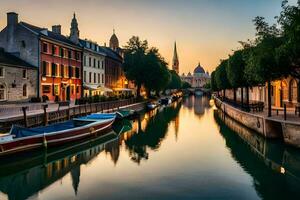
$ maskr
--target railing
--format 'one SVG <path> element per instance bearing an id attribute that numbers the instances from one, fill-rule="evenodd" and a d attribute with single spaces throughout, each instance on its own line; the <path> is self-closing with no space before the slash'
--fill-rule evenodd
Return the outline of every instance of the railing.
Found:
<path id="1" fill-rule="evenodd" d="M 72 118 L 86 115 L 91 113 L 102 112 L 112 112 L 119 109 L 121 107 L 137 103 L 139 102 L 136 98 L 114 101 L 103 102 L 87 104 L 80 105 L 76 105 L 72 107 L 67 106 L 63 107 L 57 108 L 57 110 L 48 111 L 47 105 L 40 105 L 44 111 L 37 114 L 28 116 L 28 107 L 21 108 L 23 115 L 17 119 L 10 121 L 2 122 L 1 125 L 3 130 L 6 130 L 10 128 L 12 124 L 21 125 L 27 127 L 31 127 L 45 125 L 62 121 L 68 120 Z"/>

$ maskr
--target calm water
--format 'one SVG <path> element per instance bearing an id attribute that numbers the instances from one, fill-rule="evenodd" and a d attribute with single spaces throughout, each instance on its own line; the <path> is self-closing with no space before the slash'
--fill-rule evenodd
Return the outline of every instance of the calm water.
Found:
<path id="1" fill-rule="evenodd" d="M 267 141 L 236 123 L 215 110 L 212 103 L 206 98 L 196 98 L 190 97 L 170 107 L 145 114 L 133 122 L 125 121 L 116 125 L 114 131 L 120 133 L 119 137 L 112 133 L 102 138 L 76 144 L 73 148 L 67 146 L 57 149 L 51 149 L 44 153 L 38 152 L 23 156 L 13 157 L 14 161 L 10 160 L 0 160 L 0 199 L 60 199 L 158 199 L 300 199 L 300 152 L 286 147 L 277 141 Z"/>

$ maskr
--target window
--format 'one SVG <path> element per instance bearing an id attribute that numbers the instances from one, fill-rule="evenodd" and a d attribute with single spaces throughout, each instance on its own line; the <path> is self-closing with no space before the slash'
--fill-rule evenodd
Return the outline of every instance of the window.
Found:
<path id="1" fill-rule="evenodd" d="M 54 44 L 52 47 L 52 55 L 57 55 L 57 53 L 58 55 L 57 48 Z"/>
<path id="2" fill-rule="evenodd" d="M 92 81 L 92 72 L 89 72 L 89 83 L 93 82 Z"/>
<path id="3" fill-rule="evenodd" d="M 54 85 L 54 95 L 59 95 L 59 85 Z"/>
<path id="4" fill-rule="evenodd" d="M 298 95 L 297 94 L 297 82 L 293 79 L 290 84 L 291 89 L 290 93 L 291 95 L 291 99 L 293 102 L 297 102 Z"/>
<path id="5" fill-rule="evenodd" d="M 89 57 L 89 65 L 91 68 L 91 64 L 92 60 L 91 62 L 91 57 Z"/>
<path id="6" fill-rule="evenodd" d="M 100 73 L 98 73 L 98 82 L 100 85 Z"/>
<path id="7" fill-rule="evenodd" d="M 42 92 L 46 94 L 49 93 L 50 93 L 51 89 L 51 86 L 49 85 L 42 85 Z"/>
<path id="8" fill-rule="evenodd" d="M 288 90 L 287 83 L 284 81 L 282 81 L 282 96 L 283 100 L 288 100 Z"/>
<path id="9" fill-rule="evenodd" d="M 48 44 L 47 43 L 43 43 L 43 51 L 44 53 L 48 53 Z"/>
<path id="10" fill-rule="evenodd" d="M 23 97 L 27 97 L 27 85 L 25 83 L 23 86 Z"/>
<path id="11" fill-rule="evenodd" d="M 73 77 L 73 67 L 71 66 L 69 66 L 69 78 Z"/>
<path id="12" fill-rule="evenodd" d="M 60 48 L 60 56 L 63 57 L 64 57 L 64 49 L 62 48 Z"/>
<path id="13" fill-rule="evenodd" d="M 104 83 L 104 74 L 102 74 L 102 83 Z"/>
<path id="14" fill-rule="evenodd" d="M 98 60 L 98 68 L 100 68 L 100 60 Z"/>
<path id="15" fill-rule="evenodd" d="M 104 61 L 102 61 L 102 69 L 104 69 Z"/>
<path id="16" fill-rule="evenodd" d="M 68 58 L 71 59 L 72 57 L 72 51 L 70 49 L 68 52 Z"/>
<path id="17" fill-rule="evenodd" d="M 86 71 L 84 71 L 84 76 L 83 79 L 84 77 L 84 82 L 86 82 Z"/>
<path id="18" fill-rule="evenodd" d="M 48 63 L 45 61 L 43 61 L 42 64 L 42 76 L 46 76 L 48 74 L 47 72 L 47 68 L 48 64 L 47 66 Z"/>
<path id="19" fill-rule="evenodd" d="M 23 69 L 22 74 L 23 79 L 26 79 L 27 77 L 27 70 L 25 69 Z"/>
<path id="20" fill-rule="evenodd" d="M 0 85 L 0 100 L 5 100 L 6 98 L 6 89 L 4 85 Z"/>
<path id="21" fill-rule="evenodd" d="M 75 76 L 76 78 L 80 78 L 80 71 L 79 67 L 75 67 Z"/>
<path id="22" fill-rule="evenodd" d="M 3 78 L 4 76 L 4 67 L 0 67 L 0 77 Z"/>
<path id="23" fill-rule="evenodd" d="M 83 63 L 84 61 L 84 66 L 86 66 L 86 56 L 84 56 Z"/>
<path id="24" fill-rule="evenodd" d="M 64 77 L 67 78 L 68 76 L 68 66 L 64 66 Z"/>
<path id="25" fill-rule="evenodd" d="M 94 83 L 96 83 L 96 73 L 94 73 Z"/>
<path id="26" fill-rule="evenodd" d="M 97 68 L 96 67 L 96 59 L 94 57 L 93 63 L 93 67 Z"/>
<path id="27" fill-rule="evenodd" d="M 76 88 L 76 92 L 77 94 L 80 93 L 80 86 L 77 86 Z"/>
<path id="28" fill-rule="evenodd" d="M 81 59 L 81 55 L 80 52 L 76 52 L 75 56 L 76 54 L 76 60 L 80 60 Z"/>
<path id="29" fill-rule="evenodd" d="M 53 63 L 52 64 L 52 76 L 58 76 L 57 69 L 57 64 Z"/>

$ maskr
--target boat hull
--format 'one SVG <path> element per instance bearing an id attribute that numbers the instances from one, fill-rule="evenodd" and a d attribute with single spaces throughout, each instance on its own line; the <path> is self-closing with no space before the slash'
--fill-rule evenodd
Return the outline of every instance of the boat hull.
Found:
<path id="1" fill-rule="evenodd" d="M 64 144 L 75 141 L 80 140 L 94 136 L 101 135 L 106 133 L 106 131 L 111 130 L 114 119 L 104 123 L 100 123 L 89 127 L 81 127 L 75 130 L 70 129 L 61 133 L 60 132 L 52 134 L 46 135 L 43 134 L 27 137 L 16 139 L 10 142 L 0 144 L 0 156 L 4 156 L 13 154 L 21 152 L 28 151 L 39 148 L 46 148 L 59 145 Z"/>

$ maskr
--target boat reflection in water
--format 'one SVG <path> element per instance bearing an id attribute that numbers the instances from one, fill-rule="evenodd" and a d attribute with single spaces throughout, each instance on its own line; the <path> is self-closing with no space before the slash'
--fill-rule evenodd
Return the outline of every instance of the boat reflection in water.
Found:
<path id="1" fill-rule="evenodd" d="M 40 191 L 44 190 L 59 180 L 62 180 L 66 175 L 70 175 L 75 196 L 79 187 L 81 171 L 81 166 L 91 163 L 100 153 L 104 153 L 110 156 L 113 163 L 117 165 L 122 145 L 124 146 L 129 156 L 134 163 L 140 163 L 143 159 L 147 160 L 149 157 L 148 148 L 153 149 L 158 149 L 167 131 L 170 122 L 174 122 L 175 130 L 178 125 L 178 118 L 176 119 L 182 103 L 175 102 L 170 107 L 166 107 L 162 109 L 156 109 L 142 115 L 134 121 L 124 120 L 116 124 L 113 130 L 104 136 L 67 145 L 59 148 L 52 148 L 43 153 L 39 151 L 27 153 L 16 157 L 9 157 L 4 160 L 0 159 L 0 199 L 18 199 L 37 198 Z"/>
<path id="2" fill-rule="evenodd" d="M 267 140 L 249 129 L 243 126 L 231 118 L 227 116 L 220 110 L 214 110 L 215 118 L 220 127 L 220 133 L 225 139 L 227 148 L 230 150 L 232 156 L 253 178 L 254 187 L 263 199 L 300 199 L 300 153 L 298 150 L 284 146 L 283 142 L 277 141 Z"/>

